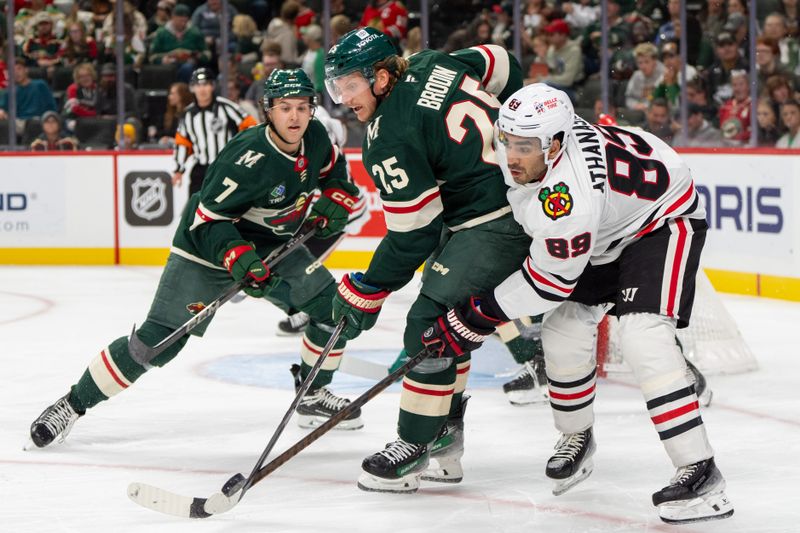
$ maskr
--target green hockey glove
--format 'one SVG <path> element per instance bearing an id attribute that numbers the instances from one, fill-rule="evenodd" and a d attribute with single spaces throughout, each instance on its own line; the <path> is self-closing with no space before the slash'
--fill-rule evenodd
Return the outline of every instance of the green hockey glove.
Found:
<path id="1" fill-rule="evenodd" d="M 356 338 L 361 332 L 369 329 L 374 326 L 383 303 L 391 291 L 382 290 L 362 283 L 363 273 L 353 273 L 345 275 L 339 285 L 333 301 L 333 321 L 338 322 L 344 316 L 348 321 L 342 333 L 342 338 L 349 340 Z"/>
<path id="2" fill-rule="evenodd" d="M 358 201 L 359 190 L 355 185 L 345 182 L 341 188 L 332 188 L 323 190 L 320 197 L 313 206 L 309 216 L 309 220 L 320 220 L 325 221 L 316 234 L 321 238 L 326 238 L 343 231 Z"/>
<path id="3" fill-rule="evenodd" d="M 270 274 L 269 268 L 261 259 L 256 252 L 252 244 L 242 240 L 229 243 L 227 251 L 223 254 L 222 263 L 236 281 L 244 281 L 245 285 L 243 289 L 246 294 L 259 298 L 264 297 L 265 286 Z"/>

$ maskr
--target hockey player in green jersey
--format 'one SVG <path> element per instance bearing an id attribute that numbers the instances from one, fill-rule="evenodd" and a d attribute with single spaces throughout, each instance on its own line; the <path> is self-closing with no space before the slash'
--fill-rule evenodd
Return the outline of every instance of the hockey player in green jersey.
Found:
<path id="1" fill-rule="evenodd" d="M 521 68 L 515 58 L 499 46 L 483 45 L 448 54 L 426 49 L 405 61 L 381 32 L 363 27 L 347 34 L 328 52 L 325 65 L 326 86 L 334 101 L 347 105 L 366 126 L 362 160 L 380 192 L 388 233 L 378 246 L 366 272 L 346 275 L 338 286 L 333 318 L 347 317 L 345 336 L 351 339 L 374 325 L 383 302 L 390 294 L 410 281 L 417 268 L 428 260 L 420 293 L 408 312 L 403 347 L 411 356 L 422 350 L 421 334 L 455 302 L 464 302 L 477 287 L 488 287 L 518 269 L 527 253 L 530 240 L 512 216 L 503 179 L 492 144 L 493 126 L 502 99 L 521 87 Z M 402 388 L 397 440 L 363 461 L 360 489 L 387 492 L 414 492 L 422 479 L 457 483 L 462 477 L 464 391 L 471 358 L 467 351 L 454 358 L 426 360 L 404 376 Z M 439 467 L 427 470 L 430 458 L 436 458 Z"/>
<path id="2" fill-rule="evenodd" d="M 321 218 L 326 222 L 318 234 L 323 237 L 342 231 L 357 200 L 357 188 L 347 180 L 344 157 L 332 146 L 323 124 L 314 119 L 314 86 L 302 70 L 275 70 L 265 84 L 266 122 L 241 132 L 228 143 L 210 168 L 201 190 L 190 198 L 173 240 L 172 247 L 146 321 L 130 336 L 117 338 L 97 355 L 71 390 L 42 413 L 31 425 L 31 439 L 36 446 L 45 447 L 58 437 L 64 438 L 76 420 L 87 410 L 130 387 L 148 369 L 168 363 L 179 353 L 188 339 L 188 334 L 152 360 L 145 360 L 142 345 L 152 347 L 186 322 L 195 312 L 218 297 L 234 280 L 251 282 L 244 291 L 257 298 L 266 296 L 310 314 L 311 321 L 301 342 L 302 364 L 293 369 L 296 381 L 305 378 L 333 331 L 332 302 L 337 287 L 332 276 L 303 246 L 285 258 L 271 273 L 261 258 L 291 239 L 306 219 Z M 334 395 L 327 388 L 338 365 L 346 340 L 339 339 L 298 409 L 300 426 L 315 427 L 346 406 L 350 401 Z M 353 430 L 362 427 L 359 411 L 336 427 Z M 192 329 L 191 334 L 202 336 L 211 318 Z M 315 191 L 322 190 L 319 198 L 309 210 Z"/>

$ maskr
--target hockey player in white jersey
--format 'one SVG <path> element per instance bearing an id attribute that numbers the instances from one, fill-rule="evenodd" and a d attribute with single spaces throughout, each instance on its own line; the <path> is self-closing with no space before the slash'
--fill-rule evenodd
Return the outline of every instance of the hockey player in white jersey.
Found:
<path id="1" fill-rule="evenodd" d="M 549 313 L 543 322 L 542 333 L 550 400 L 556 427 L 562 434 L 546 467 L 546 475 L 555 481 L 554 493 L 559 495 L 590 475 L 595 444 L 593 432 L 596 362 L 593 348 L 598 323 L 606 312 L 619 316 L 621 349 L 643 393 L 651 420 L 677 472 L 668 485 L 652 495 L 663 521 L 681 523 L 729 517 L 733 512 L 700 415 L 696 392 L 687 379 L 685 361 L 675 341 L 675 329 L 688 326 L 695 292 L 695 277 L 707 229 L 704 206 L 697 193 L 689 169 L 676 152 L 652 134 L 617 127 L 592 125 L 575 115 L 567 94 L 540 83 L 521 88 L 503 103 L 495 128 L 495 150 L 507 184 L 515 218 L 533 238 L 529 256 L 519 270 L 491 291 L 447 312 L 423 335 L 424 343 L 435 353 L 444 357 L 477 348 L 498 324 L 518 317 Z"/>

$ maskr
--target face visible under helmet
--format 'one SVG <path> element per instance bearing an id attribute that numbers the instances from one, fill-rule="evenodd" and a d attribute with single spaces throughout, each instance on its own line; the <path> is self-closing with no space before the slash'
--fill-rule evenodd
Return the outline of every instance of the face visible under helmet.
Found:
<path id="1" fill-rule="evenodd" d="M 398 54 L 396 48 L 385 34 L 375 28 L 365 27 L 353 30 L 344 35 L 327 53 L 325 61 L 325 82 L 326 88 L 333 101 L 338 104 L 342 103 L 342 92 L 335 82 L 339 78 L 359 71 L 369 83 L 370 89 L 375 81 L 374 64 L 389 57 Z"/>
<path id="2" fill-rule="evenodd" d="M 544 154 L 544 162 L 549 167 L 563 153 L 571 132 L 574 115 L 572 103 L 566 93 L 542 83 L 536 83 L 524 87 L 511 95 L 501 107 L 494 129 L 494 143 L 506 183 L 510 185 L 516 185 L 508 169 L 507 134 L 539 141 L 533 144 Z M 563 134 L 560 151 L 551 158 L 548 153 L 557 134 Z"/>

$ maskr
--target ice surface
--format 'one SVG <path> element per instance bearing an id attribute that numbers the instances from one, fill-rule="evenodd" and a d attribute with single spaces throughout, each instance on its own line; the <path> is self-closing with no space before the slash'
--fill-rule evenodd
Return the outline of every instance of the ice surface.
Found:
<path id="1" fill-rule="evenodd" d="M 732 519 L 677 528 L 661 523 L 649 499 L 674 473 L 648 418 L 639 391 L 623 379 L 599 381 L 596 403 L 598 450 L 591 478 L 560 497 L 553 496 L 543 470 L 557 437 L 548 407 L 511 407 L 502 394 L 498 374 L 513 371 L 513 363 L 496 344 L 476 354 L 466 429 L 465 480 L 456 486 L 425 483 L 415 495 L 387 495 L 361 492 L 356 486 L 361 460 L 394 439 L 399 395 L 395 386 L 365 406 L 363 431 L 331 432 L 253 488 L 230 513 L 193 523 L 140 508 L 126 498 L 126 486 L 136 480 L 192 496 L 210 496 L 235 472 L 248 473 L 292 398 L 289 364 L 295 361 L 299 339 L 274 336 L 281 313 L 269 304 L 251 299 L 222 307 L 204 339 L 193 339 L 172 363 L 145 375 L 129 390 L 101 405 L 78 421 L 64 444 L 27 452 L 22 451 L 31 421 L 78 379 L 91 358 L 103 347 L 144 320 L 161 270 L 143 267 L 0 267 L 0 352 L 4 369 L 0 390 L 0 532 L 276 532 L 432 531 L 457 532 L 604 532 L 637 531 L 800 532 L 797 488 L 800 484 L 800 356 L 795 328 L 800 322 L 800 304 L 727 295 L 723 297 L 762 368 L 754 374 L 710 377 L 715 402 L 703 415 L 736 511 Z M 404 315 L 417 290 L 414 283 L 389 299 L 376 328 L 351 343 L 348 350 L 362 358 L 390 362 L 400 345 Z M 370 381 L 340 374 L 333 389 L 354 396 L 368 387 Z M 291 422 L 277 446 L 279 452 L 306 433 Z"/>

